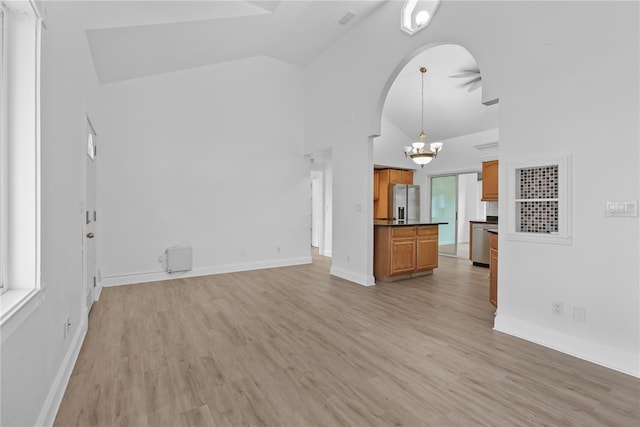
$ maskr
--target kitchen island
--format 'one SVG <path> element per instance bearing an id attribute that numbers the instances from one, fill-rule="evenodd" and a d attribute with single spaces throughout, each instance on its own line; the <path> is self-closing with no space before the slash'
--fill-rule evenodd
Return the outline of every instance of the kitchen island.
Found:
<path id="1" fill-rule="evenodd" d="M 414 221 L 374 220 L 374 277 L 380 281 L 391 281 L 432 274 L 434 268 L 438 268 L 438 225 L 447 223 L 430 223 Z"/>

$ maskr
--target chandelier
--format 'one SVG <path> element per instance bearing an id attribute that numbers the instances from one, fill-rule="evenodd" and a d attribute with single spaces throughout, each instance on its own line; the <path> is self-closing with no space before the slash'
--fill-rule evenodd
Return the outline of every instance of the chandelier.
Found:
<path id="1" fill-rule="evenodd" d="M 441 151 L 443 144 L 440 142 L 431 143 L 428 148 L 425 145 L 425 139 L 426 135 L 424 131 L 424 76 L 428 68 L 422 67 L 419 69 L 422 74 L 422 83 L 421 98 L 422 102 L 421 107 L 422 107 L 421 114 L 421 131 L 419 135 L 419 141 L 411 143 L 413 145 L 404 147 L 404 153 L 406 158 L 411 158 L 414 162 L 422 167 L 430 162 Z"/>

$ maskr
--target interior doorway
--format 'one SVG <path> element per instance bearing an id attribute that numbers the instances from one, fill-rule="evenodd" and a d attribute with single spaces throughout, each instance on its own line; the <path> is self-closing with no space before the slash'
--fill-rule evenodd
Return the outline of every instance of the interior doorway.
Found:
<path id="1" fill-rule="evenodd" d="M 95 223 L 97 219 L 96 204 L 96 173 L 97 135 L 87 115 L 87 125 L 85 149 L 85 153 L 84 157 L 86 162 L 85 205 L 84 225 L 83 230 L 84 234 L 83 239 L 83 292 L 87 312 L 90 310 L 99 293 L 97 281 L 96 260 L 96 230 Z"/>
<path id="2" fill-rule="evenodd" d="M 331 257 L 332 252 L 332 166 L 331 149 L 326 149 L 309 155 L 310 169 L 310 240 L 312 252 L 325 257 Z"/>
<path id="3" fill-rule="evenodd" d="M 311 246 L 320 249 L 321 236 L 323 235 L 323 220 L 322 216 L 323 194 L 323 186 L 322 171 L 311 171 Z"/>
<path id="4" fill-rule="evenodd" d="M 476 220 L 483 220 L 485 216 L 485 203 L 481 202 L 482 186 L 481 175 L 477 172 L 459 173 L 431 177 L 430 182 L 431 193 L 430 218 L 431 222 L 444 222 L 448 224 L 439 226 L 439 253 L 467 259 L 469 255 L 469 244 L 470 238 L 469 221 Z"/>

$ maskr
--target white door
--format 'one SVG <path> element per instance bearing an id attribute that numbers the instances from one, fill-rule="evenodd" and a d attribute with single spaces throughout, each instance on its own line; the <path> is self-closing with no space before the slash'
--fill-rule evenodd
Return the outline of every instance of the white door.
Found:
<path id="1" fill-rule="evenodd" d="M 96 175 L 96 156 L 97 152 L 96 145 L 97 137 L 87 117 L 86 164 L 86 187 L 84 225 L 83 253 L 84 271 L 84 294 L 86 298 L 86 307 L 88 312 L 96 298 L 97 294 L 96 285 L 96 256 L 95 223 L 97 219 L 97 214 L 95 209 Z"/>
<path id="2" fill-rule="evenodd" d="M 311 180 L 312 206 L 311 211 L 311 220 L 312 226 L 311 243 L 313 247 L 320 247 L 320 238 L 322 231 L 322 185 L 319 177 L 313 177 Z"/>

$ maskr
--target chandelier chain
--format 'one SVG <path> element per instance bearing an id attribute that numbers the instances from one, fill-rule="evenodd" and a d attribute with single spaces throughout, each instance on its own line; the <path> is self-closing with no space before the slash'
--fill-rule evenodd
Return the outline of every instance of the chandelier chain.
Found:
<path id="1" fill-rule="evenodd" d="M 421 132 L 424 133 L 424 74 L 426 73 L 421 70 L 422 74 L 422 78 L 421 95 Z"/>

